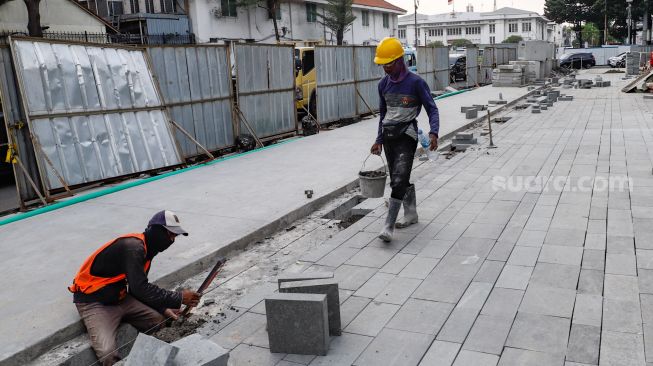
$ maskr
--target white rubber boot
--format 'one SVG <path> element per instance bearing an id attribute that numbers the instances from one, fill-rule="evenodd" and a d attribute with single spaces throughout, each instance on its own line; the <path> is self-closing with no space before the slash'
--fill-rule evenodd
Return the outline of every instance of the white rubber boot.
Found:
<path id="1" fill-rule="evenodd" d="M 415 185 L 411 185 L 408 189 L 404 198 L 403 203 L 404 213 L 404 217 L 396 223 L 395 227 L 399 229 L 405 228 L 411 225 L 418 223 L 418 217 L 416 207 L 417 204 L 416 199 Z"/>
<path id="2" fill-rule="evenodd" d="M 402 202 L 402 200 L 391 198 L 389 199 L 388 212 L 384 228 L 380 234 L 379 238 L 386 242 L 392 241 L 394 229 L 397 218 Z"/>

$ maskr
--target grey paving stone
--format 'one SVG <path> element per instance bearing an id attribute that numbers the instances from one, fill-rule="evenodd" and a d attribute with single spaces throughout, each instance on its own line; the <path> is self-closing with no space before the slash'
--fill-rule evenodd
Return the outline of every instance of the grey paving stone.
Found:
<path id="1" fill-rule="evenodd" d="M 498 356 L 489 354 L 471 351 L 466 350 L 462 350 L 457 357 L 454 363 L 454 366 L 496 366 L 499 360 Z"/>
<path id="2" fill-rule="evenodd" d="M 599 326 L 593 326 L 576 324 L 572 324 L 566 358 L 569 361 L 591 364 L 598 364 L 599 358 L 599 353 L 601 329 Z"/>
<path id="3" fill-rule="evenodd" d="M 534 314 L 523 313 L 519 312 L 511 330 L 506 345 L 511 347 L 555 354 L 563 354 L 566 350 L 570 324 L 570 319 Z"/>
<path id="4" fill-rule="evenodd" d="M 438 276 L 460 276 L 471 279 L 477 272 L 481 266 L 483 261 L 477 256 L 464 256 L 448 254 L 443 258 L 441 259 L 439 263 L 429 276 L 429 277 Z"/>
<path id="5" fill-rule="evenodd" d="M 571 265 L 576 266 L 580 266 L 582 261 L 583 251 L 583 247 L 571 247 L 551 245 L 543 245 L 538 260 L 540 262 Z"/>
<path id="6" fill-rule="evenodd" d="M 173 361 L 179 351 L 179 348 L 151 336 L 149 336 L 140 332 L 136 339 L 127 359 L 126 358 L 125 366 L 134 366 L 147 364 L 154 366 L 169 366 L 173 365 Z"/>
<path id="7" fill-rule="evenodd" d="M 481 267 L 476 275 L 473 280 L 475 282 L 481 282 L 493 284 L 496 282 L 505 265 L 505 262 L 501 261 L 485 260 Z"/>
<path id="8" fill-rule="evenodd" d="M 605 273 L 626 275 L 633 276 L 637 276 L 636 263 L 636 259 L 635 255 L 631 254 L 618 254 L 606 253 L 606 262 Z"/>
<path id="9" fill-rule="evenodd" d="M 508 264 L 514 265 L 534 267 L 538 258 L 540 252 L 540 248 L 536 247 L 516 246 L 513 250 L 508 260 Z"/>
<path id="10" fill-rule="evenodd" d="M 525 290 L 528 284 L 530 278 L 533 271 L 533 267 L 518 266 L 507 264 L 504 268 L 496 283 L 496 287 L 508 288 L 520 290 Z"/>
<path id="11" fill-rule="evenodd" d="M 371 241 L 368 245 L 368 247 L 372 247 L 381 248 L 387 250 L 394 250 L 398 252 L 408 245 L 408 243 L 416 237 L 417 233 L 415 232 L 410 232 L 411 228 L 415 229 L 419 224 L 411 226 L 410 228 L 398 230 L 400 229 L 394 230 L 393 240 L 389 243 L 377 238 Z M 378 230 L 373 230 L 377 235 L 381 231 L 382 227 L 379 227 Z M 385 220 L 383 218 L 383 225 Z"/>
<path id="12" fill-rule="evenodd" d="M 564 354 L 552 354 L 527 350 L 511 348 L 506 347 L 499 362 L 499 366 L 545 366 L 543 365 L 552 366 L 563 366 L 565 357 Z"/>
<path id="13" fill-rule="evenodd" d="M 388 262 L 380 269 L 380 272 L 395 274 L 400 273 L 415 257 L 415 255 L 410 254 L 398 253 Z"/>
<path id="14" fill-rule="evenodd" d="M 238 318 L 211 338 L 209 339 L 220 346 L 228 349 L 232 349 L 258 331 L 266 326 L 266 317 L 267 316 L 248 312 Z"/>
<path id="15" fill-rule="evenodd" d="M 606 233 L 588 233 L 585 239 L 584 245 L 585 249 L 594 249 L 604 251 L 606 250 Z"/>
<path id="16" fill-rule="evenodd" d="M 456 307 L 454 309 L 437 336 L 437 340 L 459 343 L 463 343 L 474 323 L 480 310 L 474 309 Z"/>
<path id="17" fill-rule="evenodd" d="M 555 287 L 571 289 L 576 289 L 576 284 L 577 286 L 580 270 L 580 266 L 576 266 L 557 264 L 538 262 L 533 271 L 530 282 L 533 284 L 537 284 L 551 287 Z"/>
<path id="18" fill-rule="evenodd" d="M 460 308 L 464 308 L 478 310 L 480 311 L 489 295 L 493 287 L 491 284 L 487 283 L 476 282 L 472 282 L 463 295 L 456 307 Z"/>
<path id="19" fill-rule="evenodd" d="M 354 363 L 357 366 L 376 366 L 380 365 L 397 366 L 404 366 L 417 365 L 428 349 L 433 339 L 432 335 L 414 333 L 391 329 L 383 329 L 381 332 Z"/>
<path id="20" fill-rule="evenodd" d="M 637 268 L 646 269 L 653 269 L 653 250 L 636 249 L 637 261 Z"/>
<path id="21" fill-rule="evenodd" d="M 498 355 L 500 355 L 502 351 L 510 330 L 513 323 L 513 318 L 509 318 L 483 315 L 481 313 L 476 320 L 468 336 L 463 345 L 463 349 L 471 350 Z"/>
<path id="22" fill-rule="evenodd" d="M 461 346 L 460 344 L 456 343 L 434 340 L 430 347 L 420 363 L 419 366 L 451 366 L 455 359 Z"/>
<path id="23" fill-rule="evenodd" d="M 378 237 L 378 233 L 363 232 L 359 232 L 344 242 L 341 247 L 357 248 L 360 249 L 368 245 L 370 242 Z"/>
<path id="24" fill-rule="evenodd" d="M 438 333 L 454 307 L 452 304 L 415 299 L 409 299 L 394 316 L 386 326 L 387 328 L 434 335 Z"/>
<path id="25" fill-rule="evenodd" d="M 616 254 L 635 254 L 634 241 L 633 237 L 629 236 L 620 236 L 608 235 L 606 239 L 606 249 L 607 253 Z"/>
<path id="26" fill-rule="evenodd" d="M 649 362 L 653 363 L 653 323 L 643 323 L 644 339 L 644 347 L 647 364 L 647 366 L 649 365 Z"/>
<path id="27" fill-rule="evenodd" d="M 347 365 L 351 365 L 360 355 L 367 346 L 372 342 L 374 338 L 355 334 L 343 333 L 343 335 L 339 337 L 334 337 L 331 342 L 328 354 L 325 356 L 318 356 L 309 364 L 312 366 L 324 366 Z"/>
<path id="28" fill-rule="evenodd" d="M 375 298 L 373 301 L 402 305 L 422 282 L 422 280 L 413 278 L 395 277 L 388 284 Z"/>
<path id="29" fill-rule="evenodd" d="M 632 214 L 630 210 L 622 210 L 612 209 L 608 208 L 608 221 L 607 230 L 608 236 L 612 235 L 619 236 L 634 236 L 632 221 Z"/>
<path id="30" fill-rule="evenodd" d="M 494 288 L 493 289 L 482 309 L 481 314 L 491 316 L 510 318 L 514 318 L 517 312 L 525 292 L 521 290 Z"/>
<path id="31" fill-rule="evenodd" d="M 582 269 L 578 281 L 578 292 L 585 294 L 590 294 L 603 295 L 604 271 L 590 270 Z"/>
<path id="32" fill-rule="evenodd" d="M 443 258 L 453 245 L 456 242 L 453 240 L 446 240 L 432 239 L 434 240 L 429 240 L 422 250 L 419 252 L 418 257 L 438 258 L 437 259 Z"/>
<path id="33" fill-rule="evenodd" d="M 419 279 L 425 279 L 433 269 L 438 264 L 439 260 L 434 258 L 420 257 L 415 257 L 399 274 L 400 277 L 405 277 Z"/>
<path id="34" fill-rule="evenodd" d="M 270 294 L 274 293 L 277 289 L 277 283 L 265 282 L 257 286 L 247 289 L 246 293 L 232 305 L 235 307 L 249 309 L 257 304 Z"/>
<path id="35" fill-rule="evenodd" d="M 645 361 L 643 340 L 641 334 L 633 334 L 614 332 L 603 329 L 601 337 L 600 366 L 635 366 L 643 365 Z"/>
<path id="36" fill-rule="evenodd" d="M 446 302 L 456 304 L 461 297 L 471 281 L 465 277 L 440 275 L 439 274 L 433 276 L 431 275 L 425 279 L 412 295 L 413 298 L 435 301 Z"/>
<path id="37" fill-rule="evenodd" d="M 379 272 L 375 274 L 363 285 L 354 293 L 354 296 L 373 298 L 377 296 L 396 276 L 392 274 Z"/>
<path id="38" fill-rule="evenodd" d="M 637 278 L 633 276 L 627 276 L 606 274 L 604 280 L 604 297 L 612 299 L 620 300 L 639 301 L 639 291 Z"/>
<path id="39" fill-rule="evenodd" d="M 490 253 L 488 255 L 487 259 L 490 260 L 503 261 L 507 261 L 515 245 L 515 244 L 508 242 L 497 241 Z"/>
<path id="40" fill-rule="evenodd" d="M 341 306 L 341 322 L 343 329 L 371 302 L 371 299 L 366 297 L 350 296 Z"/>
<path id="41" fill-rule="evenodd" d="M 601 250 L 587 249 L 584 250 L 581 268 L 586 269 L 590 269 L 599 270 L 603 271 L 605 267 L 605 251 Z"/>
<path id="42" fill-rule="evenodd" d="M 301 365 L 301 364 L 293 362 L 292 362 L 285 360 L 281 360 L 274 366 L 294 366 Z"/>
<path id="43" fill-rule="evenodd" d="M 485 258 L 489 253 L 494 245 L 495 241 L 494 239 L 486 239 L 474 237 L 468 237 L 464 235 L 456 241 L 450 252 L 452 254 L 466 256 L 477 256 L 481 258 Z"/>
<path id="44" fill-rule="evenodd" d="M 327 296 L 328 322 L 329 334 L 333 336 L 337 336 L 341 334 L 340 300 L 339 296 L 338 285 L 333 279 L 318 279 L 320 280 L 297 281 L 282 283 L 279 290 L 280 293 L 309 294 L 323 294 Z M 294 306 L 293 301 L 306 301 L 306 309 L 315 307 L 314 312 L 318 309 L 314 303 L 317 298 L 309 298 L 303 299 L 299 296 L 297 299 L 278 297 L 271 297 L 277 301 L 276 305 L 270 300 L 272 306 L 277 305 L 283 312 L 285 308 L 292 309 Z M 268 298 L 266 298 L 266 315 L 268 315 L 268 323 L 270 323 L 270 316 L 267 312 L 268 306 Z M 302 353 L 298 352 L 283 351 L 286 353 Z M 305 310 L 300 307 L 299 310 Z"/>
<path id="45" fill-rule="evenodd" d="M 356 291 L 364 284 L 378 271 L 374 268 L 346 265 L 342 265 L 335 270 L 334 275 L 334 279 L 338 282 L 339 288 Z"/>
<path id="46" fill-rule="evenodd" d="M 585 230 L 571 229 L 550 229 L 547 233 L 544 244 L 568 246 L 581 247 L 583 246 L 585 239 Z"/>
<path id="47" fill-rule="evenodd" d="M 603 299 L 600 295 L 582 294 L 577 294 L 572 323 L 577 324 L 595 326 L 601 326 L 602 323 Z"/>
<path id="48" fill-rule="evenodd" d="M 647 294 L 640 294 L 640 300 L 642 319 L 643 323 L 653 324 L 653 295 Z"/>
<path id="49" fill-rule="evenodd" d="M 373 247 L 367 247 L 362 249 L 347 261 L 346 264 L 379 268 L 383 267 L 398 251 L 393 250 Z"/>
<path id="50" fill-rule="evenodd" d="M 644 293 L 653 294 L 653 270 L 638 269 L 638 285 L 640 293 Z"/>
<path id="51" fill-rule="evenodd" d="M 529 286 L 525 293 L 524 297 L 519 310 L 521 312 L 569 318 L 572 316 L 576 294 L 576 290 L 548 287 L 534 284 Z"/>
<path id="52" fill-rule="evenodd" d="M 170 345 L 180 348 L 171 365 L 178 366 L 192 365 L 205 366 L 226 366 L 229 358 L 229 352 L 208 339 L 206 339 L 199 334 L 192 334 L 176 341 Z"/>
<path id="53" fill-rule="evenodd" d="M 244 344 L 240 344 L 230 352 L 229 365 L 245 365 L 268 366 L 274 366 L 284 358 L 285 354 L 271 353 L 268 349 Z"/>
<path id="54" fill-rule="evenodd" d="M 504 229 L 504 225 L 498 224 L 488 224 L 478 223 L 474 222 L 464 232 L 462 236 L 466 237 L 475 238 L 498 239 Z"/>
<path id="55" fill-rule="evenodd" d="M 392 317 L 399 310 L 400 306 L 392 304 L 374 302 L 370 302 L 344 330 L 347 332 L 375 337 Z"/>
<path id="56" fill-rule="evenodd" d="M 525 226 L 521 223 L 514 224 L 510 222 L 506 226 L 498 239 L 499 242 L 507 242 L 513 244 L 517 243 L 519 237 Z"/>
<path id="57" fill-rule="evenodd" d="M 642 321 L 640 303 L 637 301 L 624 301 L 605 298 L 603 305 L 603 330 L 608 331 L 620 332 L 627 333 L 642 334 Z"/>
<path id="58" fill-rule="evenodd" d="M 292 364 L 287 366 L 296 366 L 296 364 L 308 365 L 309 364 L 314 360 L 316 356 L 310 355 L 305 355 L 289 354 L 284 357 L 283 361 L 286 361 Z M 278 364 L 274 366 L 278 366 L 280 364 Z"/>
<path id="59" fill-rule="evenodd" d="M 551 218 L 541 217 L 530 217 L 527 222 L 528 223 L 524 226 L 524 230 L 535 231 L 547 231 L 549 228 L 550 224 L 552 220 Z"/>
<path id="60" fill-rule="evenodd" d="M 346 247 L 341 246 L 335 249 L 328 254 L 323 257 L 318 261 L 316 263 L 320 265 L 333 267 L 337 267 L 341 265 L 350 259 L 354 255 L 359 252 L 359 249 Z"/>

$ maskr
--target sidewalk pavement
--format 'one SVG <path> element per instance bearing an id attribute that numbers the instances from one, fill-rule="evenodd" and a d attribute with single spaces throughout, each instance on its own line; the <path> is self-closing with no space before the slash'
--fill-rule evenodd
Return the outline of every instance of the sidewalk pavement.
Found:
<path id="1" fill-rule="evenodd" d="M 318 357 L 269 353 L 262 299 L 277 288 L 271 282 L 251 290 L 235 304 L 241 315 L 211 338 L 231 351 L 231 365 L 398 365 L 510 366 L 653 365 L 653 139 L 651 114 L 653 105 L 640 94 L 623 94 L 618 90 L 624 83 L 619 76 L 603 75 L 614 87 L 561 91 L 576 98 L 571 102 L 560 102 L 538 115 L 527 110 L 511 112 L 511 121 L 495 127 L 497 149 L 470 150 L 449 160 L 422 164 L 415 170 L 420 223 L 397 233 L 395 240 L 388 246 L 377 239 L 386 211 L 381 199 L 376 201 L 377 208 L 363 219 L 302 257 L 309 267 L 305 271 L 333 271 L 340 287 L 342 337 L 333 337 L 328 355 Z M 519 187 L 519 178 L 547 178 L 551 187 Z M 631 184 L 618 186 L 622 176 Z"/>
<path id="2" fill-rule="evenodd" d="M 21 364 L 59 343 L 84 331 L 67 288 L 83 260 L 97 247 L 121 234 L 142 231 L 152 214 L 163 209 L 176 210 L 191 236 L 181 239 L 155 260 L 150 278 L 164 285 L 193 274 L 207 266 L 207 258 L 221 251 L 242 247 L 263 237 L 308 214 L 318 206 L 335 197 L 356 181 L 358 170 L 376 136 L 377 120 L 373 118 L 350 126 L 293 141 L 279 146 L 180 174 L 0 227 L 4 245 L 0 249 L 1 265 L 5 274 L 0 281 L 0 311 L 4 317 L 0 330 L 0 364 Z M 438 101 L 441 114 L 443 136 L 467 124 L 459 107 L 473 103 L 481 104 L 498 97 L 500 91 L 509 102 L 526 94 L 526 88 L 494 88 L 489 86 Z M 316 194 L 311 201 L 304 194 L 305 189 L 312 189 Z M 370 164 L 373 169 L 381 166 L 379 162 Z M 428 130 L 427 122 L 420 122 L 421 127 Z"/>

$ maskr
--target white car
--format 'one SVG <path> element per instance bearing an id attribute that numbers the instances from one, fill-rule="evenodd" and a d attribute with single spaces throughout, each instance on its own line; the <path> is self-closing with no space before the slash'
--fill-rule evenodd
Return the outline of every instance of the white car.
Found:
<path id="1" fill-rule="evenodd" d="M 620 67 L 625 67 L 625 59 L 627 52 L 624 52 L 620 54 L 609 58 L 608 61 L 609 66 L 613 68 Z"/>

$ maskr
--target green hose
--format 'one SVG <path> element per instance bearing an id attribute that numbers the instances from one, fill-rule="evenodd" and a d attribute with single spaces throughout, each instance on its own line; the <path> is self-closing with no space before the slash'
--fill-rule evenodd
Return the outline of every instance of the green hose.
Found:
<path id="1" fill-rule="evenodd" d="M 444 94 L 435 98 L 434 99 L 434 100 L 438 100 L 446 98 L 463 93 L 474 89 L 463 89 L 465 90 L 461 90 Z"/>
<path id="2" fill-rule="evenodd" d="M 201 167 L 208 166 L 260 151 L 265 150 L 291 142 L 299 138 L 293 138 L 282 142 L 246 152 L 214 160 L 204 163 L 155 176 L 103 189 L 95 192 L 73 197 L 67 200 L 58 202 L 23 213 L 20 213 L 0 221 L 0 226 L 22 220 L 62 208 L 93 199 L 158 180 L 196 169 Z"/>

